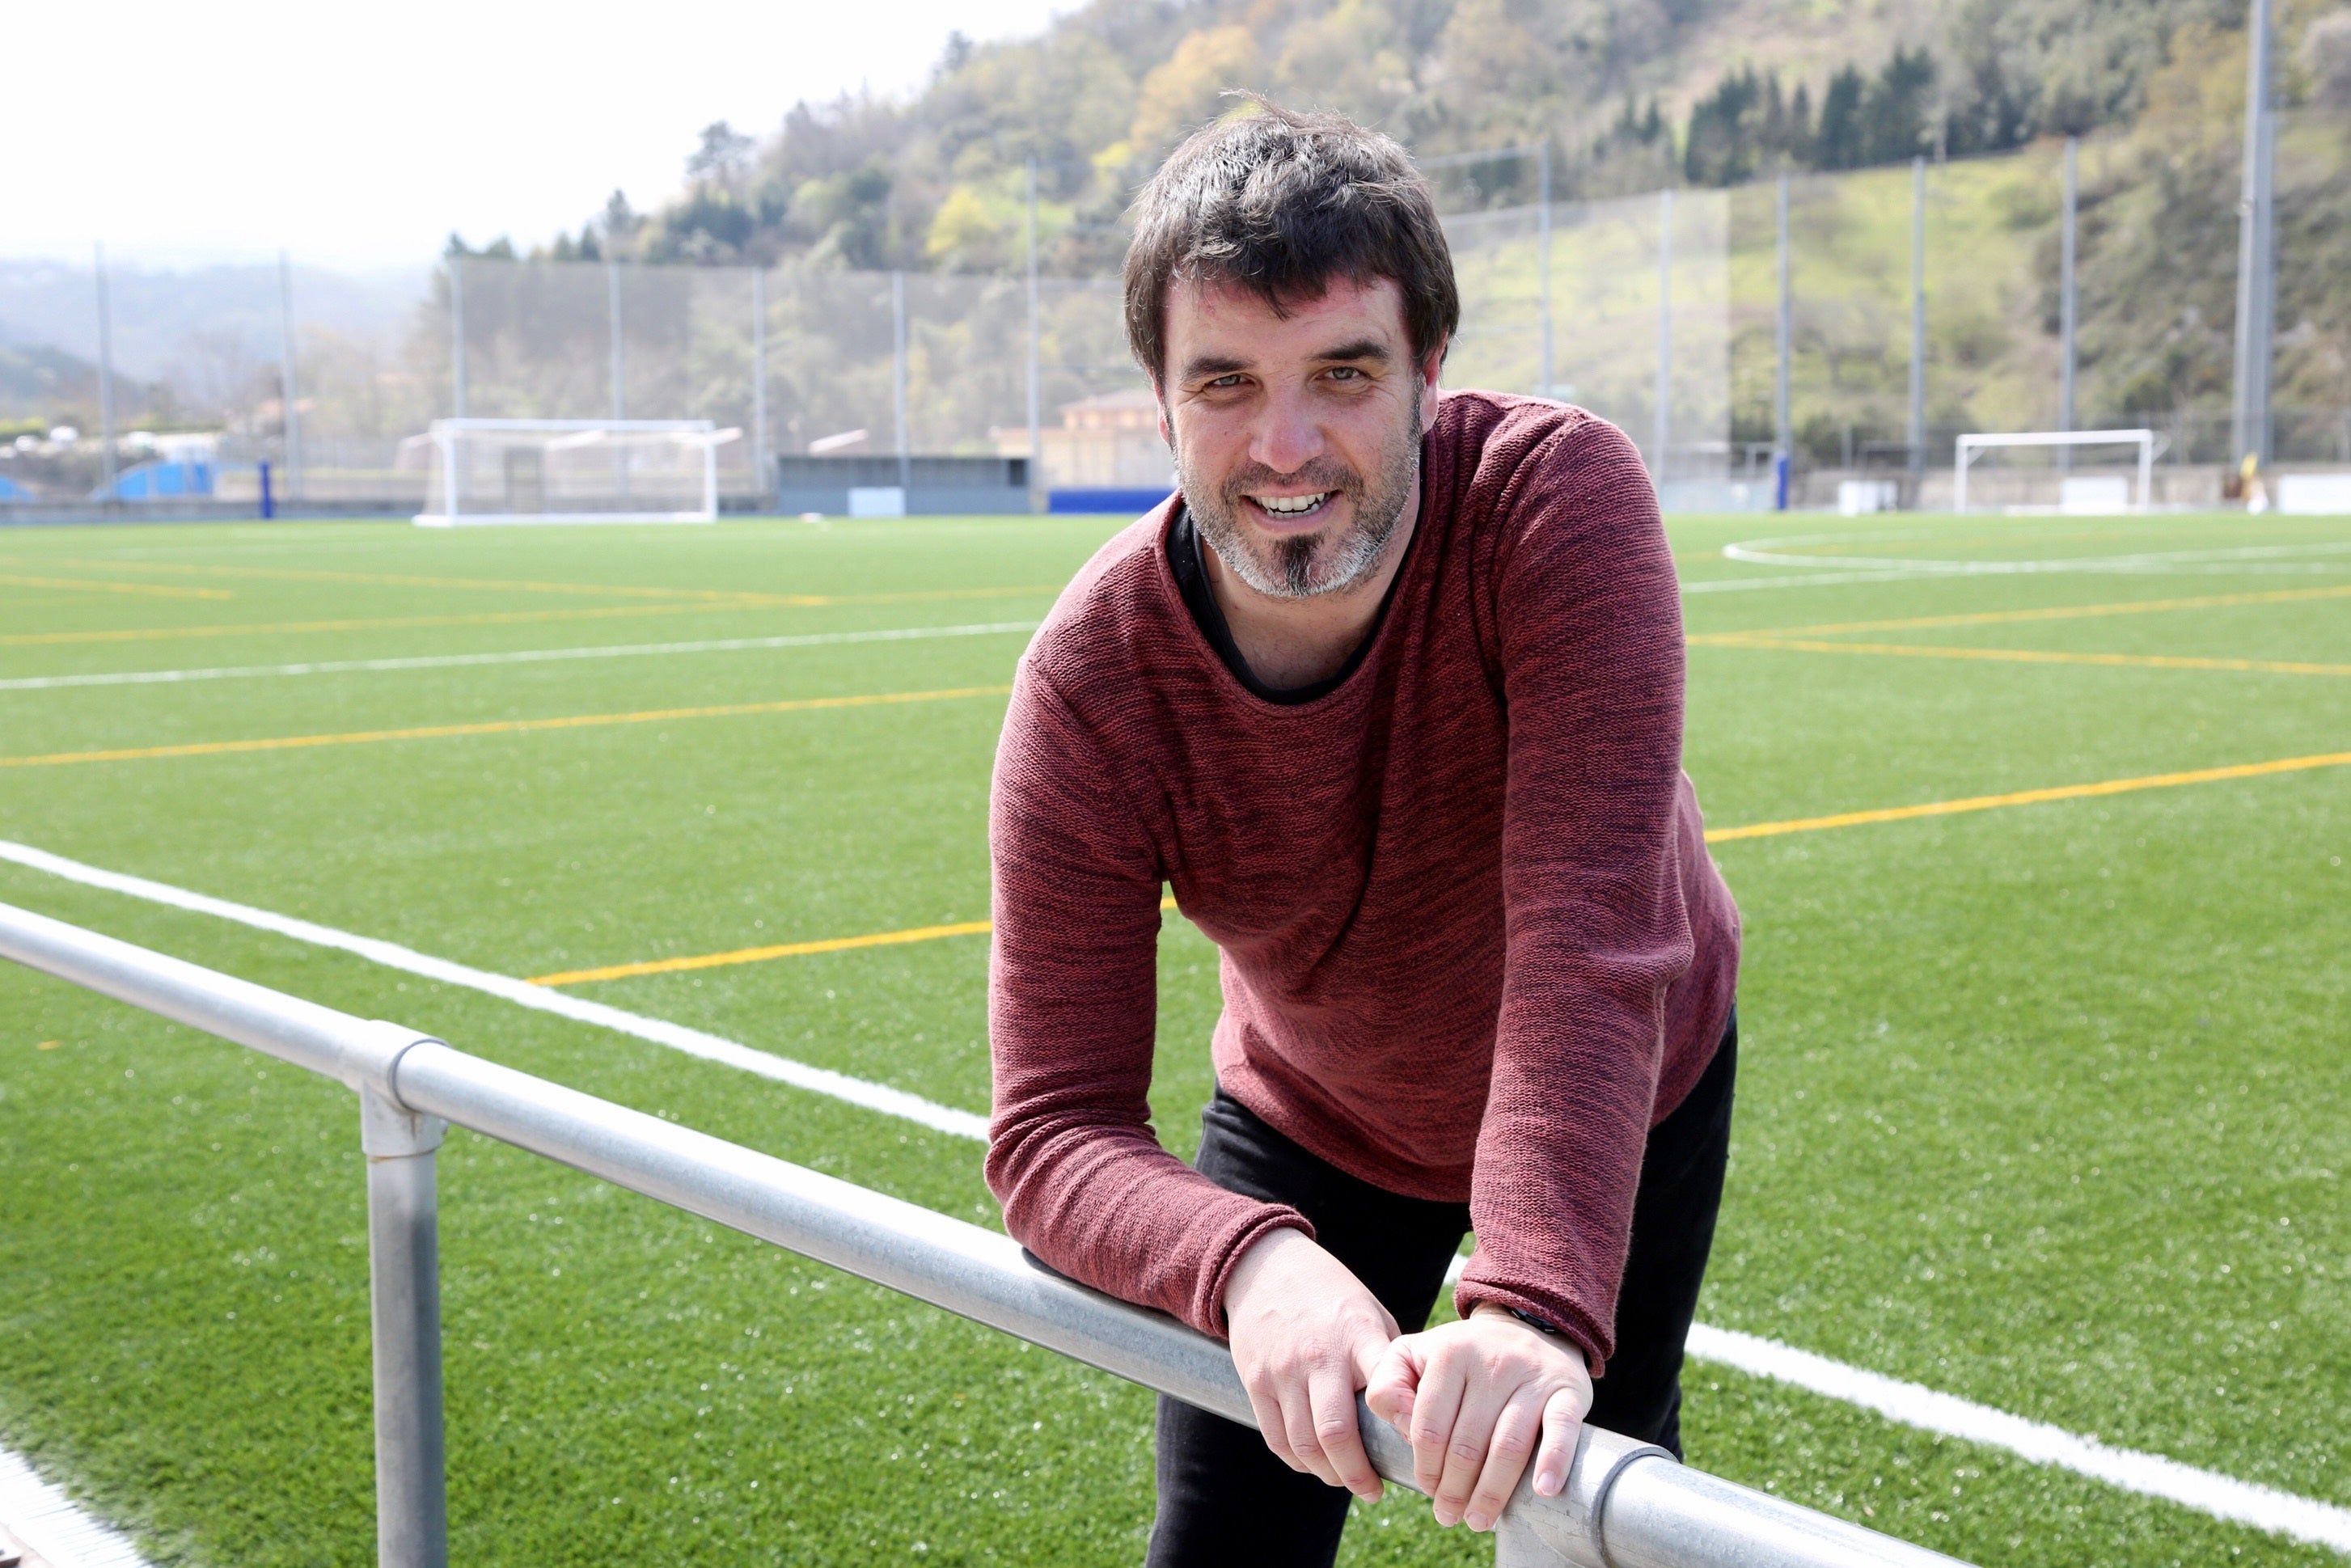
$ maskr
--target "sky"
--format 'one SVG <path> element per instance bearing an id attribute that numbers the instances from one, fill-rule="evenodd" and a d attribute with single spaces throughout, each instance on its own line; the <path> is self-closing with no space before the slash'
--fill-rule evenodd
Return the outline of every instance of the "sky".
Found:
<path id="1" fill-rule="evenodd" d="M 642 210 L 676 191 L 701 128 L 717 119 L 765 138 L 794 102 L 862 89 L 900 94 L 925 81 L 953 28 L 979 40 L 1035 33 L 1073 0 L 704 1 L 689 5 L 381 0 L 217 0 L 205 7 L 112 0 L 106 4 L 29 5 L 9 16 L 7 85 L 0 93 L 0 145 L 13 150 L 0 190 L 0 256 L 88 260 L 93 241 L 104 241 L 110 259 L 162 269 L 273 258 L 282 247 L 308 265 L 359 273 L 423 267 L 454 229 L 476 246 L 505 233 L 525 246 L 581 225 L 617 186 Z"/>

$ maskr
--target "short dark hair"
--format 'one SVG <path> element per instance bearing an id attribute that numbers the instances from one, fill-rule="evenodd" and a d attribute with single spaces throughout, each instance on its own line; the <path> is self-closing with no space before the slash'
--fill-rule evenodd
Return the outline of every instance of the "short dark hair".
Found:
<path id="1" fill-rule="evenodd" d="M 1227 281 L 1251 288 L 1277 310 L 1319 297 L 1338 276 L 1361 285 L 1384 277 L 1397 285 L 1416 365 L 1448 341 L 1459 320 L 1458 296 L 1448 248 L 1427 185 L 1398 142 L 1333 113 L 1299 113 L 1257 98 L 1255 112 L 1202 128 L 1177 147 L 1136 199 L 1134 231 L 1123 268 L 1125 325 L 1131 350 L 1156 386 L 1165 383 L 1167 292 L 1176 281 Z"/>

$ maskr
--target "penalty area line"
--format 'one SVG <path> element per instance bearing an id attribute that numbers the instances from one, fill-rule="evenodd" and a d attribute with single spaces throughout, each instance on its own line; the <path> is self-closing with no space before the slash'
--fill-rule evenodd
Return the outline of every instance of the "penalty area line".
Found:
<path id="1" fill-rule="evenodd" d="M 2130 1490 L 2273 1532 L 2351 1552 L 2351 1511 L 2190 1467 L 2159 1456 L 2112 1448 L 2063 1430 L 1748 1334 L 1698 1324 L 1691 1328 L 1689 1353 L 1875 1411 L 1897 1422 L 2006 1449 L 2032 1462 L 2064 1468 Z M 79 862 L 29 846 L 0 840 L 0 859 L 63 879 L 354 954 L 380 964 L 643 1039 L 950 1134 L 985 1142 L 987 1119 L 899 1091 L 776 1056 L 705 1033 L 414 952 L 405 947 Z M 140 1568 L 133 1554 L 89 1563 L 89 1568 Z M 1465 1260 L 1457 1260 L 1447 1277 L 1457 1281 Z"/>

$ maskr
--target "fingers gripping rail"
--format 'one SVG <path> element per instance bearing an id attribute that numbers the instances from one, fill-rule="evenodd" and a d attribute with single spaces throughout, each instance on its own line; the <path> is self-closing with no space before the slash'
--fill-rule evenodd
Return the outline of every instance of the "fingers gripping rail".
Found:
<path id="1" fill-rule="evenodd" d="M 0 956 L 341 1082 L 360 1093 L 369 1185 L 376 1395 L 379 1560 L 383 1568 L 443 1568 L 447 1559 L 443 1459 L 434 1155 L 445 1124 L 455 1124 L 972 1319 L 1238 1422 L 1254 1423 L 1227 1347 L 1161 1314 L 1122 1302 L 1038 1266 L 1005 1236 L 462 1052 L 420 1032 L 355 1017 L 0 903 Z M 1676 1464 L 1662 1450 L 1587 1427 L 1562 1497 L 1541 1499 L 1523 1482 L 1497 1526 L 1497 1568 L 1925 1568 L 1951 1560 Z M 1374 1464 L 1388 1479 L 1413 1486 L 1409 1444 L 1358 1404 Z"/>

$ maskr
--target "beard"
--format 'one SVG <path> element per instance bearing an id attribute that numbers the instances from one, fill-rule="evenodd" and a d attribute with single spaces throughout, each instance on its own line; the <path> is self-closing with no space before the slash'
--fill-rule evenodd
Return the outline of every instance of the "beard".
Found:
<path id="1" fill-rule="evenodd" d="M 1285 476 L 1252 464 L 1216 482 L 1192 469 L 1179 446 L 1175 455 L 1180 486 L 1203 539 L 1226 567 L 1254 591 L 1274 598 L 1302 599 L 1344 591 L 1372 575 L 1398 522 L 1419 470 L 1420 435 L 1416 402 L 1381 455 L 1377 472 L 1368 476 L 1334 459 L 1320 459 Z M 1335 510 L 1338 497 L 1346 499 L 1345 520 L 1310 533 L 1265 539 L 1243 525 L 1242 510 L 1255 506 L 1246 497 L 1250 491 L 1300 485 L 1334 492 L 1325 509 Z"/>

